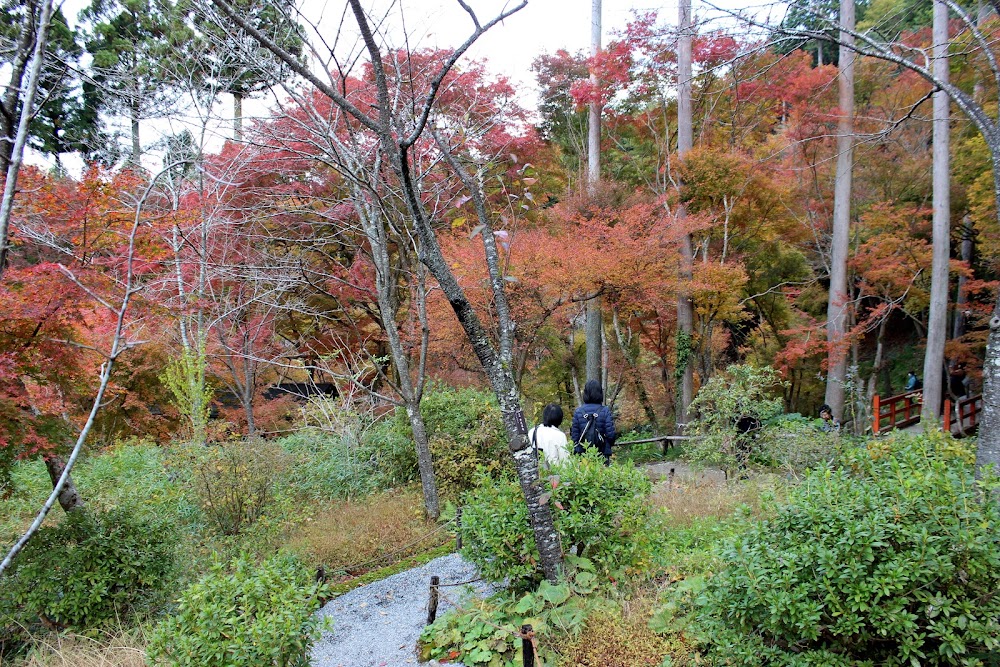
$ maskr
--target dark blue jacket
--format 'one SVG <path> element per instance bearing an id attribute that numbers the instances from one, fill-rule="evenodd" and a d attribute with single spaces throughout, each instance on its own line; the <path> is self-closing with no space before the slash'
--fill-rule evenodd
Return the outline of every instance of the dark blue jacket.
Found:
<path id="1" fill-rule="evenodd" d="M 614 443 L 616 436 L 612 413 L 607 406 L 600 404 L 584 404 L 576 409 L 573 415 L 571 430 L 571 438 L 573 443 L 578 443 L 582 433 L 587 424 L 585 414 L 597 413 L 597 418 L 595 424 L 598 431 L 603 434 L 607 445 L 607 451 L 602 453 L 610 454 L 610 448 Z"/>

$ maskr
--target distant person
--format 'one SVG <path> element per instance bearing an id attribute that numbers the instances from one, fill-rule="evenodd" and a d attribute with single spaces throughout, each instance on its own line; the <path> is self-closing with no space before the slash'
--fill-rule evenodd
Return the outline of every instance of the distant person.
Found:
<path id="1" fill-rule="evenodd" d="M 585 385 L 583 393 L 583 404 L 575 410 L 571 427 L 571 437 L 574 443 L 573 454 L 582 454 L 587 447 L 595 448 L 604 456 L 606 465 L 610 463 L 610 458 L 616 434 L 611 410 L 603 404 L 604 397 L 600 382 L 591 379 Z"/>
<path id="2" fill-rule="evenodd" d="M 823 404 L 819 410 L 819 416 L 822 421 L 821 429 L 825 432 L 839 432 L 841 424 L 834 418 L 832 408 L 827 404 Z"/>
<path id="3" fill-rule="evenodd" d="M 964 363 L 957 363 L 949 373 L 948 384 L 948 391 L 952 397 L 961 400 L 967 398 L 968 394 L 968 379 Z"/>
<path id="4" fill-rule="evenodd" d="M 569 451 L 567 445 L 567 436 L 559 429 L 564 417 L 562 408 L 557 403 L 550 403 L 543 408 L 542 424 L 532 429 L 528 435 L 529 441 L 532 445 L 540 453 L 540 457 L 549 465 L 553 465 L 561 463 L 569 458 Z"/>
<path id="5" fill-rule="evenodd" d="M 907 382 L 905 388 L 906 392 L 918 390 L 922 388 L 922 383 L 913 369 L 908 372 Z"/>

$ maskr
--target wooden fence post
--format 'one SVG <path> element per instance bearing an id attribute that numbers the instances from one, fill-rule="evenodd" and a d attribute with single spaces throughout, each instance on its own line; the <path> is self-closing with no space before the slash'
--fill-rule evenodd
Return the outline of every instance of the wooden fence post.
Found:
<path id="1" fill-rule="evenodd" d="M 435 621 L 438 604 L 438 586 L 440 582 L 439 576 L 431 576 L 430 591 L 428 607 L 427 624 L 431 624 Z"/>
<path id="2" fill-rule="evenodd" d="M 534 649 L 532 640 L 533 632 L 532 625 L 526 624 L 521 626 L 523 663 L 523 667 L 534 667 L 535 663 Z"/>
<path id="3" fill-rule="evenodd" d="M 462 508 L 460 505 L 456 510 L 456 550 L 461 550 L 462 546 Z"/>

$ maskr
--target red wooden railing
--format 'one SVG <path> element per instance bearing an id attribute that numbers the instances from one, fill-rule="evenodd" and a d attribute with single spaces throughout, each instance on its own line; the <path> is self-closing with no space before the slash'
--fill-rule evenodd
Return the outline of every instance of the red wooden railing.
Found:
<path id="1" fill-rule="evenodd" d="M 876 435 L 895 428 L 902 428 L 919 422 L 923 395 L 922 390 L 914 390 L 890 397 L 882 398 L 876 394 L 873 398 L 873 431 Z"/>
<path id="2" fill-rule="evenodd" d="M 903 428 L 919 422 L 923 396 L 923 390 L 915 390 L 891 397 L 881 398 L 876 394 L 873 398 L 873 433 L 880 434 L 896 428 Z M 951 432 L 954 425 L 960 433 L 971 433 L 978 427 L 979 415 L 982 410 L 982 396 L 978 395 L 952 403 L 950 398 L 945 400 L 942 412 L 943 430 Z"/>
<path id="3" fill-rule="evenodd" d="M 951 432 L 953 422 L 960 433 L 971 433 L 978 428 L 979 416 L 982 410 L 982 396 L 978 395 L 959 400 L 954 404 L 955 408 L 953 415 L 951 399 L 946 399 L 943 411 L 943 430 Z"/>

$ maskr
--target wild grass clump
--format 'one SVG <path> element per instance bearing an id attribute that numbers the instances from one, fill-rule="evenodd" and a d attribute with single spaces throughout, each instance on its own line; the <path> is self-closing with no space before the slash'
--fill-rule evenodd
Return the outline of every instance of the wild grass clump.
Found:
<path id="1" fill-rule="evenodd" d="M 366 498 L 336 501 L 294 529 L 289 541 L 289 548 L 314 565 L 322 565 L 330 572 L 360 565 L 365 566 L 349 573 L 356 574 L 387 565 L 451 539 L 451 533 L 445 528 L 427 537 L 439 527 L 424 518 L 422 498 L 418 490 L 407 489 L 402 491 L 380 493 Z"/>
<path id="2" fill-rule="evenodd" d="M 145 667 L 146 663 L 145 642 L 141 632 L 130 630 L 122 630 L 91 637 L 68 633 L 53 633 L 32 638 L 32 649 L 25 658 L 11 663 L 11 667 Z"/>

